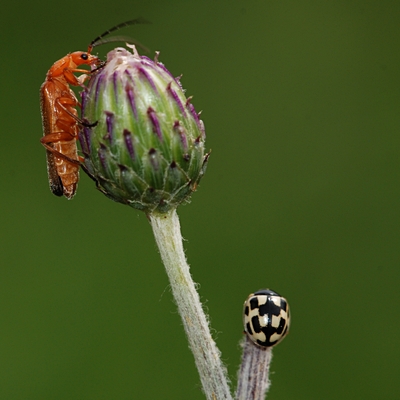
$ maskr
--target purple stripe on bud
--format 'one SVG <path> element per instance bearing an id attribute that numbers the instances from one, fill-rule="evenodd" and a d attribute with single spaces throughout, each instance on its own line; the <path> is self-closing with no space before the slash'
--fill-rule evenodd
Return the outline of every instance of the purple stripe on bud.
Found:
<path id="1" fill-rule="evenodd" d="M 186 116 L 186 113 L 182 103 L 179 98 L 176 92 L 171 86 L 171 81 L 167 86 L 167 92 L 171 95 L 172 99 L 176 102 L 183 115 Z"/>
<path id="2" fill-rule="evenodd" d="M 96 86 L 95 95 L 95 101 L 97 102 L 99 98 L 99 94 L 101 90 L 101 86 L 103 86 L 104 78 L 105 80 L 105 76 L 104 74 L 100 74 L 98 75 L 97 76 Z"/>
<path id="3" fill-rule="evenodd" d="M 148 153 L 149 154 L 150 162 L 156 172 L 159 168 L 159 164 L 157 156 L 157 151 L 153 148 L 151 148 Z"/>
<path id="4" fill-rule="evenodd" d="M 187 138 L 184 131 L 184 128 L 181 126 L 179 121 L 175 121 L 173 127 L 174 131 L 179 135 L 181 142 L 182 148 L 185 150 L 187 150 L 188 146 L 187 142 Z"/>
<path id="5" fill-rule="evenodd" d="M 100 162 L 104 170 L 107 171 L 107 154 L 106 156 L 107 151 L 107 147 L 102 143 L 100 143 L 100 147 L 98 151 L 98 154 Z"/>
<path id="6" fill-rule="evenodd" d="M 109 139 L 111 145 L 113 143 L 114 137 L 114 115 L 112 112 L 106 111 L 105 110 L 106 117 L 106 121 L 107 133 L 106 138 Z"/>
<path id="7" fill-rule="evenodd" d="M 133 161 L 135 158 L 135 152 L 132 141 L 132 136 L 130 131 L 126 129 L 124 129 L 123 134 L 125 142 L 126 147 L 131 158 Z"/>
<path id="8" fill-rule="evenodd" d="M 133 81 L 134 83 L 134 80 L 132 76 L 132 74 L 131 74 L 129 69 L 127 69 L 123 72 L 127 75 L 128 75 L 128 76 L 132 83 Z M 134 66 L 137 64 L 132 65 Z"/>
<path id="9" fill-rule="evenodd" d="M 117 103 L 118 101 L 118 94 L 117 85 L 118 79 L 117 77 L 118 73 L 116 70 L 113 74 L 113 84 L 114 90 L 116 101 Z"/>
<path id="10" fill-rule="evenodd" d="M 137 109 L 135 100 L 134 95 L 133 88 L 130 84 L 126 84 L 126 85 L 125 89 L 128 100 L 135 118 L 137 118 Z"/>
<path id="11" fill-rule="evenodd" d="M 151 107 L 150 106 L 147 110 L 147 113 L 152 124 L 153 128 L 153 132 L 159 137 L 160 141 L 163 141 L 163 139 L 160 125 L 156 114 L 153 108 Z"/>
<path id="12" fill-rule="evenodd" d="M 140 57 L 141 61 L 140 61 L 142 65 L 148 66 L 154 68 L 155 66 L 155 62 L 153 60 L 146 56 L 142 56 Z"/>
<path id="13" fill-rule="evenodd" d="M 188 98 L 186 102 L 186 107 L 189 111 L 193 117 L 198 127 L 204 136 L 205 136 L 204 124 L 199 122 L 201 121 L 200 120 L 197 113 L 196 112 L 194 107 L 191 102 L 192 98 L 192 96 Z"/>
<path id="14" fill-rule="evenodd" d="M 157 61 L 157 64 L 156 65 L 165 72 L 173 79 L 175 80 L 175 78 L 170 72 L 164 65 L 163 63 Z"/>
<path id="15" fill-rule="evenodd" d="M 90 129 L 91 128 L 85 127 L 79 131 L 79 140 L 81 145 L 82 151 L 85 155 L 89 155 L 90 151 L 90 142 L 91 144 L 90 137 Z"/>
<path id="16" fill-rule="evenodd" d="M 182 79 L 183 74 L 179 75 L 179 76 L 174 78 L 175 82 L 178 84 L 182 91 L 183 90 L 184 90 L 182 85 L 180 81 L 181 77 Z"/>
<path id="17" fill-rule="evenodd" d="M 142 55 L 141 57 L 140 55 L 140 60 L 143 61 L 147 61 L 151 63 L 153 63 L 153 60 L 152 60 L 148 57 L 144 55 Z"/>
<path id="18" fill-rule="evenodd" d="M 91 143 L 92 145 L 91 138 L 91 134 L 92 132 L 90 128 L 85 128 L 84 131 L 84 133 L 87 145 L 87 146 L 88 153 L 89 155 L 92 149 Z"/>
<path id="19" fill-rule="evenodd" d="M 86 103 L 88 95 L 88 90 L 85 86 L 85 90 L 84 90 L 80 93 L 81 97 L 81 106 L 82 112 L 84 112 L 86 105 Z"/>
<path id="20" fill-rule="evenodd" d="M 139 74 L 143 75 L 147 81 L 148 81 L 155 92 L 157 92 L 157 89 L 155 84 L 152 78 L 151 77 L 144 68 L 139 67 L 137 68 L 139 73 Z"/>

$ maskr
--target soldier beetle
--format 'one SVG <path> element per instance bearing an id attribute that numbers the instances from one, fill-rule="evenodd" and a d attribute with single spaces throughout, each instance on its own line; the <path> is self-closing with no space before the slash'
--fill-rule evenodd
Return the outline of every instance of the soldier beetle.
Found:
<path id="1" fill-rule="evenodd" d="M 85 87 L 84 83 L 91 73 L 102 67 L 105 63 L 91 53 L 94 47 L 105 43 L 117 41 L 130 40 L 124 37 L 113 37 L 104 40 L 103 38 L 112 32 L 126 26 L 148 22 L 143 19 L 139 18 L 116 25 L 99 36 L 90 43 L 86 52 L 80 51 L 70 53 L 54 63 L 47 73 L 46 78 L 40 89 L 40 98 L 43 132 L 43 136 L 40 141 L 46 149 L 47 157 L 47 166 L 50 189 L 56 196 L 64 196 L 70 200 L 75 194 L 79 177 L 79 170 L 82 159 L 78 156 L 77 141 L 79 130 L 82 126 L 91 126 L 79 118 L 77 108 L 80 104 L 69 85 Z M 91 70 L 79 69 L 83 65 L 91 66 Z M 83 73 L 78 78 L 74 73 Z"/>

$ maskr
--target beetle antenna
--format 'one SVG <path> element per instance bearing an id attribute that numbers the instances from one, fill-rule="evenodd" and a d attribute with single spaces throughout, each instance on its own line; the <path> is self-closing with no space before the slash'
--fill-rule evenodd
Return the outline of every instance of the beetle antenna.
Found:
<path id="1" fill-rule="evenodd" d="M 138 41 L 128 36 L 111 36 L 113 37 L 106 38 L 99 41 L 95 43 L 95 46 L 103 45 L 104 44 L 114 42 L 125 42 L 131 44 L 133 44 L 148 53 L 150 53 L 150 51 L 148 48 Z"/>
<path id="2" fill-rule="evenodd" d="M 127 26 L 139 24 L 149 24 L 150 22 L 145 19 L 141 17 L 138 18 L 133 20 L 130 20 L 119 24 L 106 31 L 102 34 L 94 39 L 90 44 L 88 48 L 88 53 L 91 53 L 92 49 L 97 46 L 101 44 L 113 41 L 121 41 L 121 36 L 119 37 L 113 38 L 116 40 L 103 40 L 104 37 L 115 31 Z M 132 41 L 130 38 L 128 41 Z M 122 39 L 124 42 L 125 40 L 126 39 Z"/>

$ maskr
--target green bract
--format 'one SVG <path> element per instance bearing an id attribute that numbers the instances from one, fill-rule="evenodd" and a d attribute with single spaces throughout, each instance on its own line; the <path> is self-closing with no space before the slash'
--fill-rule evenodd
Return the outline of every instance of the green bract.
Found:
<path id="1" fill-rule="evenodd" d="M 138 54 L 132 45 L 133 53 L 124 48 L 118 48 L 108 53 L 106 65 L 91 77 L 87 90 L 82 94 L 82 118 L 92 124 L 98 123 L 94 126 L 85 126 L 80 135 L 81 148 L 84 155 L 84 169 L 96 182 L 99 189 L 110 198 L 148 213 L 154 212 L 163 213 L 175 208 L 187 199 L 196 188 L 205 170 L 209 154 L 204 151 L 205 135 L 204 126 L 189 99 L 186 99 L 179 81 L 159 62 Z"/>

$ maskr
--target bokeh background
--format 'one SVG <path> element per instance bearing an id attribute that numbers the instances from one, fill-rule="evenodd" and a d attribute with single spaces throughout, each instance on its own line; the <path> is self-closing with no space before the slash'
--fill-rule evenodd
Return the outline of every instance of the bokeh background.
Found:
<path id="1" fill-rule="evenodd" d="M 27 1 L 15 0 L 1 5 L 1 114 L 2 124 L 0 187 L 0 399 L 58 400 L 203 399 L 197 374 L 147 220 L 141 213 L 113 202 L 95 190 L 93 182 L 82 174 L 77 196 L 71 201 L 54 197 L 48 189 L 44 150 L 38 141 L 42 134 L 38 90 L 51 64 L 71 51 L 84 50 L 93 38 L 118 22 L 142 16 L 152 21 L 152 25 L 134 26 L 122 32 L 161 52 L 160 59 L 174 75 L 184 74 L 182 82 L 197 109 L 202 111 L 212 155 L 206 175 L 190 205 L 178 209 L 191 270 L 211 320 L 213 332 L 234 383 L 240 359 L 242 301 L 253 291 L 267 286 L 286 296 L 291 305 L 293 316 L 291 334 L 274 351 L 269 399 L 399 399 L 400 317 L 399 239 L 400 119 L 399 76 L 400 1 L 267 1 L 263 0 L 179 1 Z M 103 57 L 111 46 L 95 49 Z"/>

